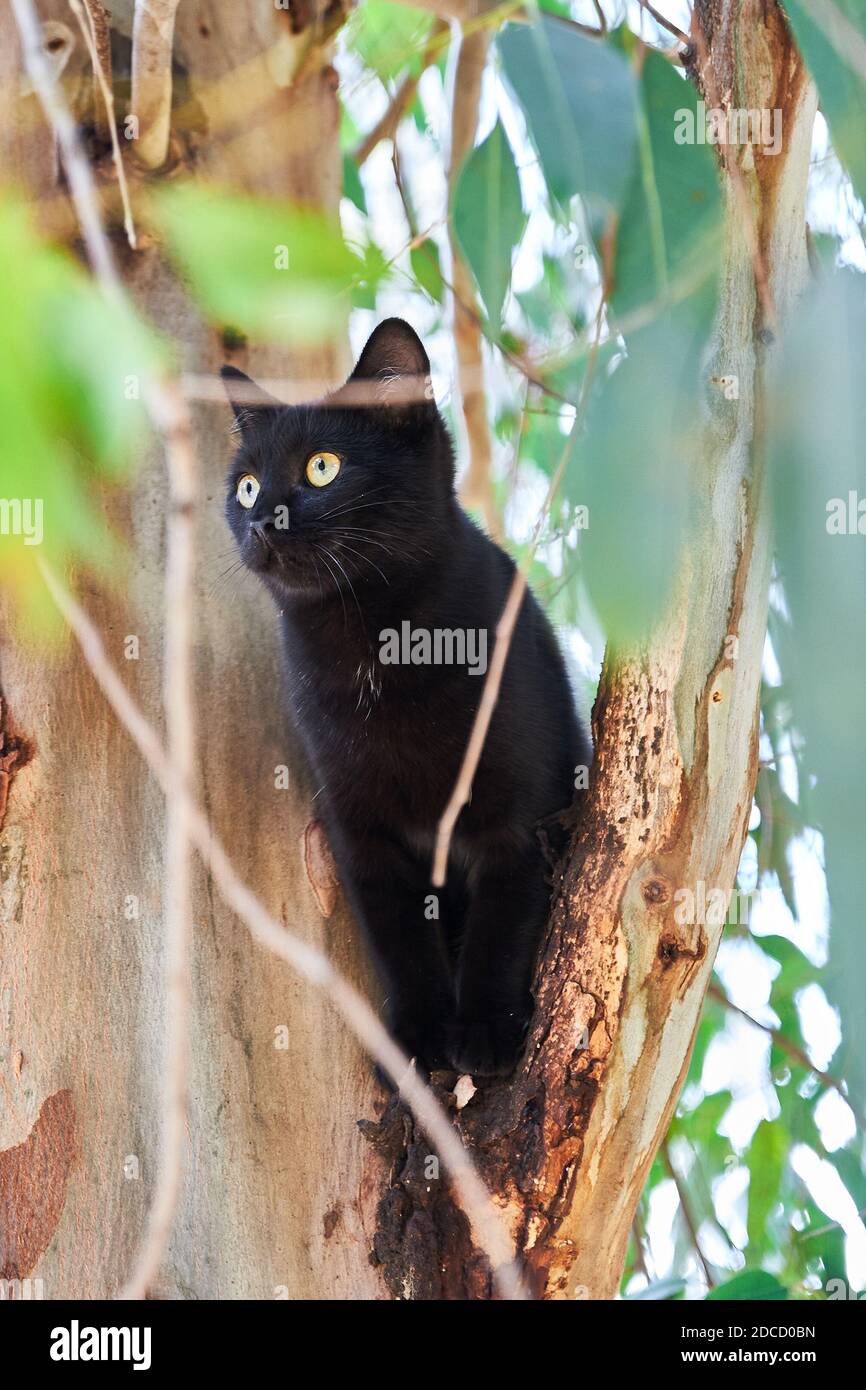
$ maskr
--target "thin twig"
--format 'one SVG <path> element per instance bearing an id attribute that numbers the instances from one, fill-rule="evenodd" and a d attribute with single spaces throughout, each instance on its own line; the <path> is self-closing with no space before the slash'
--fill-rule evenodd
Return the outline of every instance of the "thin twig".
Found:
<path id="1" fill-rule="evenodd" d="M 498 539 L 503 531 L 495 503 L 492 482 L 492 447 L 487 413 L 482 350 L 483 334 L 479 315 L 471 310 L 475 297 L 472 279 L 450 218 L 448 228 L 452 267 L 453 333 L 457 362 L 457 376 L 468 463 L 461 490 L 466 504 L 479 509 L 491 534 Z M 454 80 L 448 177 L 448 200 L 451 207 L 458 178 L 476 137 L 482 81 L 492 36 L 488 29 L 462 35 Z"/>
<path id="2" fill-rule="evenodd" d="M 131 110 L 138 120 L 139 128 L 136 144 L 136 158 L 149 169 L 156 169 L 165 163 L 169 146 L 172 94 L 172 58 L 175 18 L 178 0 L 135 0 L 134 11 L 132 53 Z"/>
<path id="3" fill-rule="evenodd" d="M 77 127 L 43 50 L 40 24 L 31 0 L 10 0 L 20 36 L 25 67 L 61 149 L 69 188 L 78 216 L 90 263 L 106 294 L 116 300 L 122 299 L 124 294 L 107 239 L 104 235 L 90 167 L 79 137 Z"/>
<path id="4" fill-rule="evenodd" d="M 712 1289 L 717 1283 L 710 1266 L 700 1246 L 698 1235 L 698 1227 L 692 1212 L 685 1185 L 673 1165 L 667 1140 L 665 1139 L 660 1148 L 669 1174 L 675 1185 L 680 1206 L 689 1235 L 708 1287 Z"/>
<path id="5" fill-rule="evenodd" d="M 129 245 L 133 250 L 137 250 L 137 240 L 121 149 L 117 135 L 114 100 L 110 77 L 110 66 L 106 74 L 104 36 L 97 28 L 97 23 L 106 23 L 105 11 L 97 0 L 84 0 L 86 19 L 82 9 L 81 0 L 69 0 L 70 7 L 74 13 L 89 51 L 96 84 L 99 88 L 105 108 L 107 126 L 124 216 L 124 227 Z M 110 65 L 110 47 L 107 60 Z"/>
<path id="6" fill-rule="evenodd" d="M 420 70 L 416 73 L 409 73 L 399 85 L 385 112 L 370 131 L 362 137 L 351 156 L 359 167 L 363 164 L 377 146 L 383 139 L 392 138 L 404 114 L 412 104 L 424 71 L 435 62 L 450 40 L 450 26 L 444 21 L 438 18 L 433 25 L 420 57 Z"/>
<path id="7" fill-rule="evenodd" d="M 451 840 L 456 823 L 463 808 L 469 801 L 475 775 L 498 698 L 502 678 L 515 627 L 527 586 L 527 576 L 538 545 L 543 527 L 562 480 L 583 419 L 598 352 L 605 299 L 602 294 L 596 316 L 595 337 L 583 381 L 575 418 L 537 519 L 522 564 L 516 569 L 497 628 L 493 653 L 469 739 L 452 793 L 439 821 L 434 851 L 432 878 L 434 887 L 445 885 Z"/>
<path id="8" fill-rule="evenodd" d="M 658 24 L 676 37 L 684 44 L 690 46 L 691 41 L 688 35 L 683 32 L 680 28 L 660 14 L 648 0 L 638 0 L 642 8 L 647 11 L 656 22 Z"/>
<path id="9" fill-rule="evenodd" d="M 164 1044 L 162 1124 L 157 1178 L 145 1236 L 134 1267 L 121 1298 L 144 1299 L 157 1274 L 168 1243 L 181 1188 L 186 1143 L 190 996 L 190 932 L 192 916 L 191 844 L 188 808 L 184 800 L 169 797 L 166 808 L 164 913 L 166 1018 Z M 168 758 L 178 777 L 188 788 L 193 786 L 195 744 L 192 663 L 194 560 L 194 515 L 197 469 L 188 410 L 177 385 L 163 384 L 162 404 L 170 404 L 173 415 L 160 421 L 168 465 L 169 509 L 165 582 L 165 618 L 164 697 Z"/>
<path id="10" fill-rule="evenodd" d="M 833 1089 L 848 1102 L 848 1098 L 844 1085 L 830 1074 L 820 1069 L 812 1063 L 805 1051 L 774 1026 L 762 1023 L 742 1008 L 733 1003 L 722 988 L 717 983 L 711 983 L 707 993 L 729 1010 L 737 1014 L 772 1038 L 778 1047 L 800 1065 L 813 1074 L 825 1088 Z"/>
<path id="11" fill-rule="evenodd" d="M 51 597 L 76 637 L 86 663 L 113 710 L 158 781 L 167 798 L 183 804 L 191 838 L 224 901 L 245 924 L 256 943 L 278 956 L 329 999 L 369 1055 L 388 1073 L 417 1120 L 436 1147 L 452 1179 L 456 1200 L 469 1218 L 477 1244 L 489 1259 L 499 1292 L 507 1299 L 526 1297 L 514 1260 L 514 1247 L 503 1220 L 452 1124 L 432 1093 L 358 991 L 337 972 L 325 955 L 277 923 L 234 869 L 223 846 L 163 748 L 158 735 L 124 685 L 105 650 L 102 638 L 93 622 L 44 561 L 38 561 Z"/>

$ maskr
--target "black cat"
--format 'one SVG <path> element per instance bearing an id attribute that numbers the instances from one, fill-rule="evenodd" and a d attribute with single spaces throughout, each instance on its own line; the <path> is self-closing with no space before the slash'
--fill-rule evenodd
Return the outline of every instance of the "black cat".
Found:
<path id="1" fill-rule="evenodd" d="M 514 572 L 512 561 L 467 518 L 454 495 L 454 459 L 450 438 L 431 395 L 427 354 L 412 328 L 392 318 L 375 329 L 345 387 L 315 403 L 290 408 L 267 396 L 234 367 L 222 370 L 242 438 L 229 475 L 227 516 L 245 564 L 263 579 L 279 606 L 292 713 L 319 787 L 316 810 L 324 819 L 344 888 L 366 933 L 384 982 L 389 1023 L 406 1050 L 428 1068 L 448 1067 L 478 1075 L 510 1072 L 519 1056 L 531 1010 L 531 975 L 550 900 L 537 823 L 570 805 L 576 764 L 588 764 L 591 749 L 577 721 L 562 659 L 549 624 L 530 593 L 524 598 L 472 794 L 455 827 L 445 890 L 433 889 L 430 875 L 435 832 L 454 785 L 485 681 L 484 672 Z"/>

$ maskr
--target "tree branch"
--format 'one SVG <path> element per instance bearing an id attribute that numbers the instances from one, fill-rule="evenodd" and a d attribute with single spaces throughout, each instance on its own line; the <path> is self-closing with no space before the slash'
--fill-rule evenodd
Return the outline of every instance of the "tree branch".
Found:
<path id="1" fill-rule="evenodd" d="M 453 330 L 457 360 L 457 375 L 469 463 L 462 489 L 466 505 L 480 508 L 490 533 L 497 537 L 502 531 L 492 491 L 492 448 L 487 418 L 482 351 L 483 336 L 477 316 L 467 310 L 466 305 L 475 303 L 474 287 L 454 230 L 453 219 L 449 216 L 448 227 L 452 264 L 453 294 Z M 454 191 L 461 168 L 475 141 L 481 85 L 491 40 L 491 30 L 480 29 L 461 36 L 453 93 L 448 191 L 449 210 L 453 208 Z"/>
<path id="2" fill-rule="evenodd" d="M 824 1087 L 834 1090 L 847 1101 L 848 1097 L 842 1083 L 828 1073 L 821 1070 L 813 1064 L 805 1051 L 774 1026 L 762 1023 L 730 1000 L 726 993 L 717 983 L 713 982 L 708 989 L 708 994 L 729 1010 L 737 1014 L 772 1038 L 776 1045 L 796 1062 L 814 1075 Z"/>
<path id="3" fill-rule="evenodd" d="M 711 1290 L 717 1282 L 712 1273 L 708 1262 L 701 1249 L 698 1237 L 698 1225 L 691 1210 L 691 1206 L 685 1186 L 672 1161 L 668 1141 L 664 1140 L 661 1147 L 664 1163 L 670 1177 L 675 1185 L 681 1211 L 698 1261 L 703 1271 L 708 1286 Z"/>
<path id="4" fill-rule="evenodd" d="M 124 227 L 129 245 L 133 250 L 137 250 L 137 240 L 122 155 L 117 134 L 112 79 L 110 36 L 107 13 L 98 0 L 83 0 L 86 16 L 82 7 L 82 0 L 69 0 L 91 58 L 95 87 L 94 104 L 96 113 L 104 108 L 104 125 L 106 138 L 110 140 L 124 216 Z"/>
<path id="5" fill-rule="evenodd" d="M 655 20 L 657 24 L 664 28 L 684 44 L 690 45 L 691 41 L 689 37 L 680 28 L 660 14 L 648 0 L 640 0 L 641 7 Z"/>
<path id="6" fill-rule="evenodd" d="M 169 144 L 172 94 L 172 58 L 175 18 L 178 0 L 135 0 L 133 32 L 131 112 L 137 117 L 140 126 L 135 152 L 140 162 L 150 169 L 156 169 L 165 163 Z"/>
<path id="7" fill-rule="evenodd" d="M 423 72 L 437 60 L 443 48 L 447 46 L 450 33 L 449 25 L 444 20 L 437 20 L 433 26 L 420 58 L 420 71 L 416 74 L 408 74 L 399 85 L 391 100 L 387 109 L 373 127 L 359 142 L 351 156 L 360 167 L 383 139 L 393 138 L 401 120 L 415 98 Z"/>

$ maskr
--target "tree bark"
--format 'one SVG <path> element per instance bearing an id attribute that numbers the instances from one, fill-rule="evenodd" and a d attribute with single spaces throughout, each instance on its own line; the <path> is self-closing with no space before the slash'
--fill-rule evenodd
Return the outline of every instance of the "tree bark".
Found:
<path id="1" fill-rule="evenodd" d="M 162 798 L 71 645 L 49 662 L 43 652 L 13 645 L 4 619 L 0 681 L 0 1073 L 5 1103 L 0 1109 L 0 1278 L 42 1278 L 45 1298 L 103 1298 L 115 1295 L 130 1272 L 153 1190 L 158 1141 L 162 1014 Z M 196 869 L 189 1144 L 183 1195 L 164 1268 L 151 1296 L 163 1298 L 382 1298 L 385 1290 L 368 1258 L 375 1208 L 369 1150 L 353 1121 L 373 1109 L 378 1090 L 367 1062 L 330 1007 L 252 941 Z M 310 789 L 280 712 L 276 623 L 268 601 L 253 583 L 220 584 L 234 545 L 222 518 L 223 477 L 231 451 L 228 407 L 207 404 L 195 412 L 203 485 L 197 532 L 200 579 L 195 660 L 199 730 L 199 795 L 236 862 L 273 914 L 320 947 L 358 984 L 368 979 L 353 926 L 343 906 L 324 919 L 305 872 L 301 843 L 310 815 Z M 315 7 L 292 15 L 263 0 L 221 7 L 187 0 L 178 10 L 175 61 L 188 75 L 175 95 L 172 158 L 202 174 L 256 193 L 272 193 L 335 210 L 341 190 L 336 79 L 328 46 L 308 48 Z M 110 592 L 85 579 L 78 587 L 136 698 L 160 725 L 165 482 L 162 452 L 155 448 L 112 515 L 128 549 L 128 571 Z M 21 96 L 18 44 L 7 6 L 0 17 L 4 115 L 0 161 L 24 176 L 46 226 L 71 228 L 67 199 L 57 183 L 53 144 L 33 96 Z M 132 256 L 115 236 L 128 288 L 143 310 L 178 346 L 187 370 L 213 373 L 227 356 L 219 335 L 204 325 L 155 246 Z M 256 374 L 334 381 L 346 368 L 346 343 L 315 353 L 243 350 L 234 359 Z M 59 0 L 39 5 L 42 20 L 68 16 Z M 140 660 L 124 661 L 125 636 L 140 638 Z M 275 768 L 291 768 L 291 791 L 275 788 Z M 275 1029 L 285 1026 L 287 1047 L 275 1047 Z M 138 919 L 124 915 L 135 898 Z M 291 79 L 302 54 L 303 77 Z"/>
<path id="2" fill-rule="evenodd" d="M 536 1009 L 523 1068 L 510 1083 L 481 1087 L 458 1121 L 485 1180 L 508 1215 L 536 1297 L 610 1299 L 617 1294 L 635 1208 L 681 1089 L 723 925 L 711 911 L 681 925 L 678 894 L 731 890 L 748 824 L 757 765 L 758 708 L 771 550 L 762 476 L 761 429 L 764 376 L 771 350 L 756 290 L 755 268 L 730 180 L 726 180 L 728 236 L 720 300 L 707 376 L 735 372 L 740 382 L 736 415 L 724 411 L 707 386 L 706 427 L 692 463 L 704 504 L 697 533 L 685 552 L 675 600 L 642 650 L 606 660 L 593 716 L 595 760 L 589 788 L 555 894 L 549 932 L 536 978 Z M 758 0 L 706 0 L 698 6 L 717 88 L 734 107 L 782 109 L 784 140 L 780 155 L 743 160 L 741 171 L 778 319 L 783 325 L 806 281 L 805 196 L 816 98 L 777 6 Z M 395 1178 L 381 1203 L 377 1246 L 394 1296 L 488 1298 L 491 1282 L 446 1191 L 424 1180 L 424 1142 L 411 1125 L 403 1142 L 395 1106 L 374 1133 L 390 1157 Z"/>

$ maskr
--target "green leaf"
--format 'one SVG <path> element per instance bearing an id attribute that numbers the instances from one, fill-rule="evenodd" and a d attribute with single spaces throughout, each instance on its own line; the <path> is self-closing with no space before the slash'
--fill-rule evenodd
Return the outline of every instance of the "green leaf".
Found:
<path id="1" fill-rule="evenodd" d="M 504 303 L 510 283 L 513 253 L 522 235 L 527 220 L 522 205 L 519 177 L 510 147 L 501 124 L 497 122 L 487 139 L 471 152 L 463 166 L 456 185 L 452 213 L 455 228 L 460 245 L 474 276 L 491 325 L 498 331 L 501 322 Z"/>
<path id="2" fill-rule="evenodd" d="M 363 214 L 367 215 L 368 211 L 365 193 L 357 164 L 354 159 L 349 153 L 345 153 L 342 160 L 343 174 L 343 192 Z"/>
<path id="3" fill-rule="evenodd" d="M 862 928 L 862 906 L 866 898 L 866 857 L 863 853 L 862 828 L 866 820 L 866 748 L 851 732 L 861 727 L 866 676 L 866 451 L 866 361 L 861 347 L 866 338 L 866 286 L 861 276 L 841 272 L 817 285 L 802 302 L 774 370 L 770 414 L 770 458 L 779 566 L 796 639 L 786 654 L 786 672 L 797 726 L 803 730 L 817 782 L 811 797 L 824 835 L 831 922 L 829 961 L 825 977 L 828 996 L 840 1011 L 843 1033 L 840 1066 L 852 1089 L 852 1102 L 861 1115 L 866 1111 L 866 1015 L 862 1000 L 862 983 L 866 975 L 866 935 Z"/>
<path id="4" fill-rule="evenodd" d="M 773 996 L 791 998 L 795 992 L 816 979 L 818 972 L 816 967 L 793 942 L 787 938 L 773 934 L 752 937 L 757 945 L 781 967 L 780 972 L 773 982 Z"/>
<path id="5" fill-rule="evenodd" d="M 699 357 L 692 328 L 683 315 L 664 315 L 642 331 L 629 345 L 629 354 L 590 397 L 585 432 L 578 443 L 565 485 L 569 499 L 589 507 L 589 525 L 581 541 L 588 589 L 607 635 L 617 645 L 644 639 L 672 591 L 691 510 L 692 460 L 696 448 Z"/>
<path id="6" fill-rule="evenodd" d="M 788 1139 L 780 1122 L 764 1120 L 758 1125 L 744 1159 L 749 1170 L 747 1227 L 750 1252 L 759 1254 L 767 1248 L 769 1235 L 767 1223 L 770 1212 L 779 1200 L 779 1191 L 787 1155 Z"/>
<path id="7" fill-rule="evenodd" d="M 629 63 L 611 43 L 593 40 L 551 18 L 543 17 L 533 25 L 508 25 L 497 39 L 507 78 L 524 110 L 549 190 L 554 199 L 566 207 L 573 194 L 581 194 L 592 216 L 603 220 L 620 209 L 635 165 L 637 134 L 635 98 L 635 76 Z"/>
<path id="8" fill-rule="evenodd" d="M 72 259 L 48 247 L 38 238 L 23 208 L 8 194 L 0 207 L 0 260 L 15 272 L 0 278 L 0 354 L 9 369 L 0 374 L 0 492 L 3 514 L 0 530 L 0 581 L 13 598 L 13 610 L 21 624 L 47 633 L 56 618 L 34 560 L 40 555 L 58 568 L 73 560 L 103 571 L 118 560 L 118 547 L 104 519 L 99 477 L 127 470 L 148 431 L 141 398 L 144 381 L 163 361 L 155 339 L 129 309 L 109 302 Z"/>
<path id="9" fill-rule="evenodd" d="M 705 1301 L 787 1301 L 789 1297 L 787 1289 L 772 1275 L 762 1270 L 749 1270 L 737 1274 L 710 1292 Z"/>
<path id="10" fill-rule="evenodd" d="M 215 321 L 235 324 L 247 335 L 299 344 L 317 344 L 345 334 L 352 287 L 361 282 L 369 283 L 370 262 L 361 261 L 345 244 L 338 221 L 311 209 L 282 202 L 228 194 L 198 183 L 168 186 L 154 196 L 156 212 L 171 253 L 186 274 L 200 302 Z"/>
<path id="11" fill-rule="evenodd" d="M 784 6 L 800 50 L 817 85 L 822 109 L 827 119 L 836 152 L 847 169 L 860 199 L 866 201 L 866 142 L 863 137 L 866 126 L 866 83 L 862 75 L 862 56 L 866 51 L 866 13 L 861 0 L 833 0 L 830 24 L 816 9 L 812 14 L 807 0 L 785 0 Z"/>
<path id="12" fill-rule="evenodd" d="M 684 285 L 709 285 L 711 292 L 703 297 L 705 324 L 708 328 L 715 298 L 714 287 L 719 272 L 722 237 L 722 208 L 717 161 L 712 147 L 695 143 L 677 143 L 677 129 L 688 131 L 686 118 L 696 119 L 697 95 L 691 83 L 682 79 L 667 60 L 651 52 L 646 55 L 639 81 L 639 157 L 630 180 L 616 234 L 611 306 L 619 318 L 650 301 L 664 298 Z"/>
<path id="13" fill-rule="evenodd" d="M 683 1278 L 670 1277 L 653 1282 L 637 1292 L 623 1295 L 623 1301 L 661 1301 L 678 1299 L 683 1295 L 686 1289 L 686 1282 Z"/>
<path id="14" fill-rule="evenodd" d="M 357 9 L 349 28 L 349 41 L 365 64 L 384 81 L 395 76 L 408 66 L 413 71 L 417 66 L 417 56 L 424 47 L 433 22 L 432 16 L 398 3 L 391 3 L 387 0 L 367 0 Z"/>
<path id="15" fill-rule="evenodd" d="M 428 238 L 419 245 L 412 248 L 410 252 L 410 262 L 414 276 L 420 287 L 435 303 L 442 304 L 444 297 L 444 287 L 438 246 L 432 238 Z"/>

